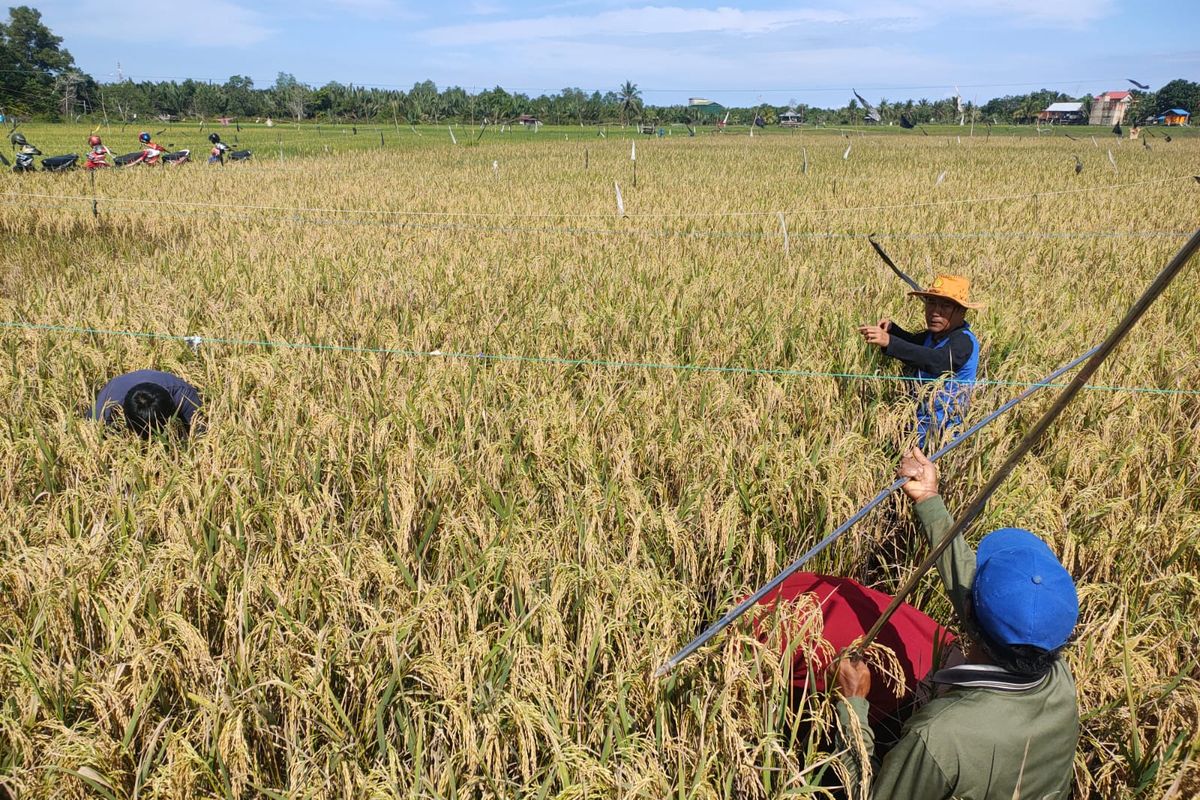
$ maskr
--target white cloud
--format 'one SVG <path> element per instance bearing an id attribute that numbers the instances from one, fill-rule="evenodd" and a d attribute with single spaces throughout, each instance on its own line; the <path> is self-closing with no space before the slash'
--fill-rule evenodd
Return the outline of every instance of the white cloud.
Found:
<path id="1" fill-rule="evenodd" d="M 337 11 L 372 20 L 416 20 L 420 16 L 411 11 L 406 4 L 392 0 L 324 0 L 316 6 L 321 14 L 327 14 L 331 7 Z"/>
<path id="2" fill-rule="evenodd" d="M 776 9 L 761 9 L 725 6 L 710 8 L 646 5 L 611 8 L 579 13 L 556 13 L 502 20 L 474 21 L 428 28 L 421 36 L 434 46 L 484 45 L 545 40 L 593 39 L 597 37 L 622 37 L 683 35 L 763 36 L 783 30 L 803 28 L 806 32 L 837 29 L 841 35 L 861 36 L 873 31 L 908 31 L 966 18 L 988 19 L 1023 27 L 1082 27 L 1113 14 L 1115 0 L 958 0 L 952 4 L 936 0 L 883 0 L 852 5 L 846 0 L 827 0 L 827 5 Z M 476 15 L 501 12 L 488 0 L 478 0 L 472 8 Z M 377 0 L 350 0 L 358 2 L 373 2 Z M 585 4 L 595 8 L 595 2 Z"/>
<path id="3" fill-rule="evenodd" d="M 468 9 L 468 13 L 474 16 L 490 16 L 502 13 L 507 10 L 505 6 L 485 0 L 478 0 L 469 5 Z"/>
<path id="4" fill-rule="evenodd" d="M 837 24 L 852 21 L 855 15 L 833 9 L 747 10 L 729 7 L 705 9 L 664 6 L 642 6 L 601 12 L 589 15 L 557 15 L 436 27 L 425 31 L 425 38 L 434 45 L 465 45 L 604 36 L 634 36 L 713 33 L 740 35 L 764 34 L 805 24 Z"/>
<path id="5" fill-rule="evenodd" d="M 970 14 L 1001 17 L 1023 26 L 1038 26 L 1080 28 L 1111 15 L 1116 11 L 1114 0 L 959 0 L 949 9 L 942 3 L 931 7 L 942 11 L 944 16 Z"/>
<path id="6" fill-rule="evenodd" d="M 111 4 L 102 0 L 83 0 L 60 27 L 69 44 L 72 37 L 94 37 L 134 43 L 165 43 L 185 46 L 246 48 L 268 39 L 276 32 L 266 24 L 266 19 L 258 12 L 224 0 L 206 0 L 204 7 L 204 20 L 199 24 L 193 15 L 168 11 L 143 19 L 134 14 L 119 24 L 94 25 L 93 20 L 110 16 L 113 8 Z"/>
<path id="7" fill-rule="evenodd" d="M 747 102 L 755 96 L 742 87 L 758 86 L 764 102 L 784 103 L 792 96 L 813 96 L 812 86 L 843 86 L 857 82 L 860 87 L 878 83 L 880 74 L 901 74 L 924 83 L 943 83 L 953 68 L 940 58 L 881 45 L 815 47 L 798 49 L 732 48 L 717 43 L 665 50 L 649 39 L 632 42 L 546 40 L 533 47 L 516 49 L 491 73 L 492 81 L 515 91 L 554 92 L 566 85 L 615 89 L 621 81 L 631 78 L 652 95 L 652 103 L 684 103 L 691 94 L 708 94 L 720 102 Z M 848 89 L 817 92 L 817 104 L 840 104 L 850 97 Z M 447 82 L 471 85 L 479 73 L 464 69 L 462 73 L 447 76 Z M 455 51 L 448 60 L 467 65 L 469 53 Z M 872 91 L 872 96 L 896 97 L 894 92 Z"/>

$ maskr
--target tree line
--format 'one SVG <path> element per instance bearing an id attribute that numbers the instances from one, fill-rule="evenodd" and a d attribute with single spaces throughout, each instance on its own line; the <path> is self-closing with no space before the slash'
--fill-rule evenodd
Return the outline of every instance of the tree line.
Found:
<path id="1" fill-rule="evenodd" d="M 473 124 L 511 122 L 526 114 L 545 123 L 589 125 L 619 123 L 704 125 L 724 121 L 746 125 L 758 119 L 772 125 L 784 111 L 796 111 L 807 124 L 862 124 L 869 114 L 854 98 L 841 108 L 810 107 L 793 101 L 783 106 L 760 105 L 706 111 L 682 105 L 653 105 L 645 103 L 636 84 L 628 81 L 611 91 L 586 91 L 576 86 L 536 96 L 496 87 L 478 92 L 455 86 L 440 89 L 433 81 L 420 81 L 407 90 L 330 82 L 318 87 L 306 84 L 281 71 L 272 85 L 258 88 L 249 76 L 234 75 L 222 83 L 188 80 L 98 82 L 78 68 L 58 37 L 42 22 L 40 12 L 28 6 L 10 7 L 8 20 L 0 24 L 0 112 L 15 118 L 39 117 L 54 120 L 87 118 L 125 123 L 144 117 L 178 120 L 228 117 L 241 120 L 267 118 L 358 123 L 410 124 L 452 122 Z M 874 108 L 884 124 L 897 123 L 902 116 L 914 124 L 971 122 L 1007 124 L 1032 122 L 1049 103 L 1077 99 L 1047 88 L 1026 94 L 1000 97 L 979 105 L 950 98 L 895 101 L 880 99 Z M 1131 119 L 1140 119 L 1178 106 L 1194 112 L 1200 105 L 1200 84 L 1182 79 L 1170 82 L 1155 92 L 1136 92 Z M 1089 95 L 1078 99 L 1089 107 L 1093 98 Z"/>

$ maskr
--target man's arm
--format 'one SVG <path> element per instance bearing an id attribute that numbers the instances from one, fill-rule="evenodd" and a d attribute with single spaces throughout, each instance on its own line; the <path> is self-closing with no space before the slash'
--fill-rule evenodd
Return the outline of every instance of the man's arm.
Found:
<path id="1" fill-rule="evenodd" d="M 838 729 L 837 746 L 844 751 L 838 759 L 847 777 L 846 788 L 849 798 L 859 798 L 864 796 L 861 790 L 864 776 L 870 781 L 874 772 L 874 734 L 868 722 L 869 701 L 864 697 L 844 697 L 837 702 Z"/>
<path id="2" fill-rule="evenodd" d="M 924 333 L 918 333 L 910 332 L 900 326 L 894 322 L 889 321 L 890 324 L 886 327 L 886 330 L 892 338 L 898 338 L 906 342 L 913 344 L 919 344 L 923 341 Z"/>
<path id="3" fill-rule="evenodd" d="M 941 800 L 952 797 L 953 786 L 938 763 L 929 754 L 919 733 L 907 732 L 876 769 L 874 761 L 874 737 L 868 722 L 869 701 L 865 698 L 870 689 L 871 674 L 865 663 L 844 657 L 838 664 L 837 683 L 842 696 L 837 707 L 840 734 L 838 744 L 845 752 L 838 758 L 847 776 L 846 788 L 848 797 L 879 800 Z M 869 786 L 863 787 L 864 775 Z"/>
<path id="4" fill-rule="evenodd" d="M 939 542 L 953 525 L 953 520 L 938 492 L 937 467 L 918 449 L 914 449 L 902 459 L 898 475 L 909 479 L 902 489 L 913 503 L 930 548 Z M 960 536 L 956 538 L 937 560 L 937 568 L 959 620 L 966 619 L 975 568 L 975 555 L 972 549 Z"/>
<path id="5" fill-rule="evenodd" d="M 197 389 L 187 382 L 176 377 L 167 387 L 179 417 L 186 426 L 191 427 L 193 416 L 202 404 L 202 399 Z"/>
<path id="6" fill-rule="evenodd" d="M 871 782 L 874 770 L 874 735 L 868 721 L 869 703 L 867 699 L 871 685 L 871 672 L 864 662 L 856 658 L 844 657 L 837 662 L 836 681 L 841 698 L 837 703 L 838 726 L 838 747 L 845 751 L 837 758 L 847 778 L 845 787 L 850 798 L 869 797 Z"/>
<path id="7" fill-rule="evenodd" d="M 961 366 L 967 363 L 974 351 L 974 344 L 964 331 L 958 330 L 951 334 L 946 346 L 940 348 L 926 347 L 893 334 L 883 352 L 887 355 L 896 358 L 911 367 L 935 375 L 940 375 L 952 372 L 956 365 Z"/>

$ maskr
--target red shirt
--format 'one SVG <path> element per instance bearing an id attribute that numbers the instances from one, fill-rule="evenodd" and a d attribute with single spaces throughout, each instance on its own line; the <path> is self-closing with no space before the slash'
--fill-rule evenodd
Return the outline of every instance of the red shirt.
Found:
<path id="1" fill-rule="evenodd" d="M 846 578 L 800 572 L 791 576 L 773 593 L 759 602 L 760 607 L 772 608 L 780 599 L 797 604 L 800 610 L 815 603 L 820 611 L 820 619 L 793 618 L 792 631 L 820 637 L 828 644 L 824 648 L 798 647 L 793 662 L 792 686 L 824 691 L 832 659 L 869 629 L 891 602 L 891 597 Z M 877 641 L 895 652 L 905 677 L 905 693 L 898 697 L 877 669 L 873 671 L 872 687 L 868 697 L 871 705 L 871 721 L 875 723 L 892 716 L 920 698 L 916 687 L 933 671 L 943 665 L 954 636 L 929 617 L 908 604 L 902 604 L 878 635 Z M 766 636 L 766 613 L 760 612 L 754 620 L 760 639 Z M 806 653 L 815 651 L 813 661 L 808 663 Z"/>

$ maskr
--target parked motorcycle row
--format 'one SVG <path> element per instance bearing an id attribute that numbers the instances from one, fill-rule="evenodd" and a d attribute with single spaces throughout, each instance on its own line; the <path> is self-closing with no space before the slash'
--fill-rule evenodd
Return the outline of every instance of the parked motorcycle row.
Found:
<path id="1" fill-rule="evenodd" d="M 187 149 L 171 150 L 154 142 L 150 132 L 141 132 L 137 137 L 142 149 L 115 157 L 103 143 L 101 137 L 93 134 L 88 140 L 89 149 L 84 158 L 83 168 L 89 170 L 101 169 L 114 167 L 121 168 L 139 165 L 177 165 L 190 162 L 191 151 Z M 8 138 L 16 151 L 15 160 L 12 164 L 0 153 L 0 161 L 17 173 L 37 171 L 36 157 L 44 154 L 29 142 L 22 133 L 14 131 Z M 235 162 L 248 160 L 253 155 L 249 149 L 235 150 L 220 140 L 220 135 L 214 132 L 208 138 L 212 146 L 207 164 L 224 164 L 227 159 Z M 62 172 L 75 168 L 81 158 L 77 153 L 42 157 L 41 170 L 49 172 Z"/>

